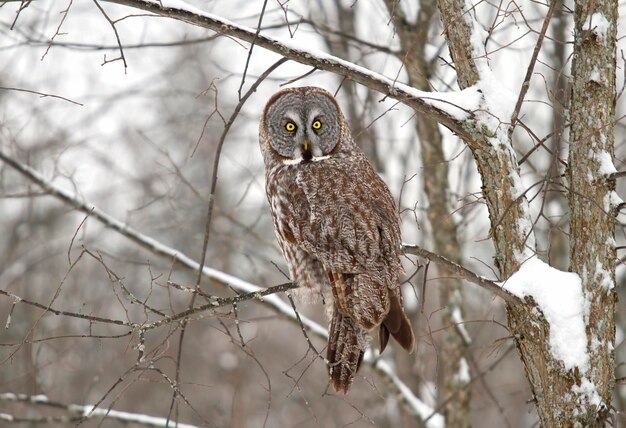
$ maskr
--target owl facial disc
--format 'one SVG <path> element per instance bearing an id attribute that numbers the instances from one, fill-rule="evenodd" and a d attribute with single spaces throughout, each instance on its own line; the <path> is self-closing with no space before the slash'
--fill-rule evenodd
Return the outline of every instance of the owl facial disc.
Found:
<path id="1" fill-rule="evenodd" d="M 265 111 L 265 128 L 269 139 L 267 148 L 277 155 L 277 160 L 286 165 L 294 165 L 325 160 L 335 152 L 340 140 L 341 128 L 339 121 L 341 115 L 335 101 L 327 95 L 318 91 L 309 91 L 305 89 L 279 93 L 269 101 Z"/>

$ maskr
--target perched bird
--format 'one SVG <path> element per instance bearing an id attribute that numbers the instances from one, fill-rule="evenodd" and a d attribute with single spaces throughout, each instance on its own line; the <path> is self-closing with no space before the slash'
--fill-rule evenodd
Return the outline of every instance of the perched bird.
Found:
<path id="1" fill-rule="evenodd" d="M 381 352 L 386 348 L 390 333 L 409 353 L 414 349 L 414 336 L 410 322 L 403 310 L 399 279 L 402 273 L 399 216 L 389 190 L 355 142 L 337 102 L 329 92 L 317 87 L 302 87 L 283 90 L 272 96 L 265 107 L 260 125 L 260 145 L 265 164 L 266 190 L 276 235 L 291 277 L 305 294 L 323 296 L 330 306 L 329 315 L 330 322 L 327 356 L 331 384 L 337 392 L 347 393 L 360 366 L 369 338 L 368 332 L 378 328 Z"/>

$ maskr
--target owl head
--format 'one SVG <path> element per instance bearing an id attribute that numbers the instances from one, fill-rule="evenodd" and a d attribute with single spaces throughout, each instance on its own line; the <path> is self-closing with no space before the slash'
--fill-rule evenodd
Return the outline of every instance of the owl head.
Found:
<path id="1" fill-rule="evenodd" d="M 339 156 L 351 149 L 353 144 L 343 116 L 335 99 L 328 91 L 317 87 L 300 87 L 287 89 L 274 94 L 270 99 L 265 107 L 260 127 L 260 143 L 266 162 L 280 162 L 286 165 L 293 165 L 323 160 L 333 156 Z"/>

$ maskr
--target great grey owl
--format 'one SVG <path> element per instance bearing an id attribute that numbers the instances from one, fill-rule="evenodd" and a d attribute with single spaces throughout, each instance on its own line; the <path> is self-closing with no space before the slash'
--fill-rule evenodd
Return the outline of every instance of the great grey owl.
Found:
<path id="1" fill-rule="evenodd" d="M 402 273 L 399 217 L 389 190 L 354 141 L 338 104 L 328 91 L 316 87 L 300 87 L 281 91 L 272 96 L 265 107 L 260 125 L 260 144 L 265 164 L 266 190 L 278 242 L 288 265 L 291 278 L 309 295 L 322 295 L 331 307 L 327 358 L 331 383 L 336 391 L 347 393 L 361 363 L 368 340 L 368 332 L 378 328 L 381 352 L 386 347 L 390 333 L 409 353 L 414 349 L 414 333 L 402 306 L 399 277 Z"/>

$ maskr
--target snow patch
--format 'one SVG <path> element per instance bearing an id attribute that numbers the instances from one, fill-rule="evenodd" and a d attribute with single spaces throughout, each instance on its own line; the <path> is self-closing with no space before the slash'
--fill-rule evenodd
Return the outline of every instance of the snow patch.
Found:
<path id="1" fill-rule="evenodd" d="M 607 193 L 603 199 L 603 207 L 604 211 L 608 213 L 614 208 L 623 203 L 623 201 L 615 191 L 609 191 L 611 192 L 607 192 Z"/>
<path id="2" fill-rule="evenodd" d="M 461 358 L 459 361 L 459 370 L 455 375 L 455 380 L 459 382 L 466 383 L 466 384 L 470 382 L 471 378 L 470 373 L 469 366 L 465 358 Z"/>
<path id="3" fill-rule="evenodd" d="M 549 325 L 550 333 L 550 349 L 554 357 L 563 362 L 566 370 L 570 370 L 578 367 L 583 374 L 588 369 L 589 359 L 586 347 L 587 343 L 584 320 L 585 304 L 580 277 L 576 274 L 557 270 L 535 257 L 524 262 L 518 271 L 502 284 L 503 288 L 507 290 L 521 298 L 528 296 L 532 297 L 543 313 Z"/>
<path id="4" fill-rule="evenodd" d="M 91 405 L 79 406 L 81 405 L 70 405 L 69 410 L 87 418 L 92 417 L 107 417 L 125 421 L 129 423 L 134 423 L 151 426 L 160 427 L 166 427 L 168 421 L 166 418 L 150 416 L 148 415 L 131 413 L 120 411 L 98 408 Z M 176 426 L 179 428 L 198 428 L 197 426 L 178 422 L 174 423 L 169 420 L 169 426 Z"/>
<path id="5" fill-rule="evenodd" d="M 590 80 L 599 83 L 601 79 L 599 70 L 597 66 L 595 66 L 591 73 Z"/>
<path id="6" fill-rule="evenodd" d="M 521 251 L 515 250 L 514 255 L 517 261 L 521 264 L 525 261 L 533 257 L 536 246 L 535 237 L 533 230 L 533 224 L 530 217 L 528 201 L 524 197 L 520 204 L 521 215 L 517 221 L 517 230 L 520 237 L 520 241 L 525 243 Z M 517 200 L 523 197 L 525 192 L 518 170 L 511 169 L 509 173 L 509 178 L 511 182 L 510 195 L 513 200 Z M 507 138 L 506 145 L 511 148 Z M 515 159 L 511 163 L 515 165 Z"/>
<path id="7" fill-rule="evenodd" d="M 513 170 L 509 172 L 509 178 L 512 184 L 511 187 L 511 198 L 516 199 L 524 194 L 524 190 L 521 179 L 520 174 Z"/>
<path id="8" fill-rule="evenodd" d="M 611 154 L 604 150 L 599 151 L 592 154 L 595 161 L 598 162 L 599 166 L 598 173 L 605 175 L 609 175 L 617 172 L 613 162 Z"/>
<path id="9" fill-rule="evenodd" d="M 451 116 L 458 120 L 465 120 L 470 118 L 470 116 L 480 109 L 482 95 L 479 90 L 479 86 L 472 86 L 461 91 L 442 93 L 430 92 L 422 94 L 418 96 L 428 104 L 436 108 L 444 111 Z"/>
<path id="10" fill-rule="evenodd" d="M 590 346 L 590 350 L 592 353 L 596 353 L 601 347 L 603 343 L 603 342 L 598 339 L 597 335 L 593 335 L 592 338 Z"/>
<path id="11" fill-rule="evenodd" d="M 484 124 L 495 133 L 499 130 L 504 132 L 503 138 L 498 138 L 501 142 L 506 141 L 508 146 L 508 136 L 506 135 L 518 96 L 503 85 L 500 80 L 493 73 L 489 65 L 488 57 L 484 46 L 484 42 L 488 35 L 485 30 L 471 14 L 471 12 L 466 12 L 465 17 L 466 23 L 472 28 L 471 32 L 470 41 L 472 48 L 472 53 L 480 78 L 475 86 L 483 93 L 483 104 L 479 118 L 480 122 Z M 474 11 L 474 6 L 470 0 L 466 0 L 465 5 L 465 11 Z"/>
<path id="12" fill-rule="evenodd" d="M 606 79 L 603 78 L 598 67 L 594 65 L 594 67 L 589 78 L 589 82 L 594 82 L 602 86 L 607 86 L 607 84 Z"/>
<path id="13" fill-rule="evenodd" d="M 581 385 L 572 385 L 572 392 L 578 396 L 578 403 L 582 406 L 588 403 L 594 405 L 597 407 L 601 406 L 602 401 L 597 391 L 596 385 L 587 378 L 583 377 L 581 381 Z"/>
<path id="14" fill-rule="evenodd" d="M 593 32 L 593 34 L 601 40 L 606 40 L 610 25 L 608 21 L 602 13 L 597 12 L 589 16 L 588 15 L 583 25 L 583 30 L 589 30 Z"/>
<path id="15" fill-rule="evenodd" d="M 507 132 L 517 99 L 514 93 L 500 83 L 500 82 L 494 75 L 490 68 L 487 67 L 480 71 L 480 79 L 477 85 L 481 92 L 483 93 L 485 106 L 483 108 L 486 110 L 482 116 L 482 120 L 488 125 L 491 130 L 495 130 L 502 126 Z"/>
<path id="16" fill-rule="evenodd" d="M 604 268 L 598 257 L 596 263 L 595 275 L 594 282 L 607 290 L 613 289 L 615 285 L 610 271 Z"/>
<path id="17" fill-rule="evenodd" d="M 395 4 L 397 8 L 399 6 L 406 19 L 409 24 L 417 24 L 417 20 L 419 9 L 419 2 L 409 1 L 399 1 Z"/>
<path id="18" fill-rule="evenodd" d="M 435 411 L 433 407 L 429 406 L 423 401 L 418 398 L 398 377 L 397 375 L 388 363 L 382 359 L 378 359 L 375 364 L 377 368 L 388 376 L 391 381 L 395 384 L 407 403 L 425 422 L 426 428 L 445 428 L 445 422 L 443 416 Z M 365 360 L 368 360 L 368 357 L 372 358 L 375 354 L 366 352 L 365 356 Z"/>
<path id="19" fill-rule="evenodd" d="M 520 237 L 520 241 L 524 242 L 523 247 L 520 252 L 516 247 L 514 250 L 514 258 L 521 264 L 534 257 L 534 251 L 536 247 L 535 238 L 533 231 L 533 225 L 528 213 L 528 203 L 524 198 L 521 208 L 523 214 L 517 221 L 517 230 Z"/>
<path id="20" fill-rule="evenodd" d="M 437 406 L 437 393 L 438 389 L 436 384 L 432 382 L 428 381 L 420 382 L 419 391 L 419 395 L 422 400 L 429 406 L 433 407 L 433 408 Z"/>
<path id="21" fill-rule="evenodd" d="M 49 401 L 47 396 L 42 394 L 30 396 L 26 394 L 4 393 L 0 393 L 0 401 L 28 401 L 34 403 L 46 403 Z"/>
<path id="22" fill-rule="evenodd" d="M 35 395 L 30 397 L 30 401 L 34 403 L 47 403 L 49 400 L 47 396 L 42 394 L 38 394 L 40 395 Z"/>
<path id="23" fill-rule="evenodd" d="M 532 223 L 530 219 L 526 215 L 519 218 L 517 222 L 517 225 L 520 236 L 523 236 L 525 240 L 529 240 L 533 238 L 532 231 Z M 534 247 L 534 244 L 531 246 Z"/>
<path id="24" fill-rule="evenodd" d="M 178 9 L 188 11 L 198 15 L 209 15 L 208 13 L 202 10 L 197 8 L 182 0 L 146 0 L 147 2 L 155 4 L 162 7 L 166 9 Z M 221 17 L 214 16 L 219 20 L 224 22 L 226 25 L 230 25 L 234 27 L 245 28 L 236 24 Z"/>
<path id="25" fill-rule="evenodd" d="M 609 236 L 608 238 L 607 236 L 606 244 L 607 246 L 611 246 L 615 247 L 616 246 L 616 242 L 613 236 Z"/>

